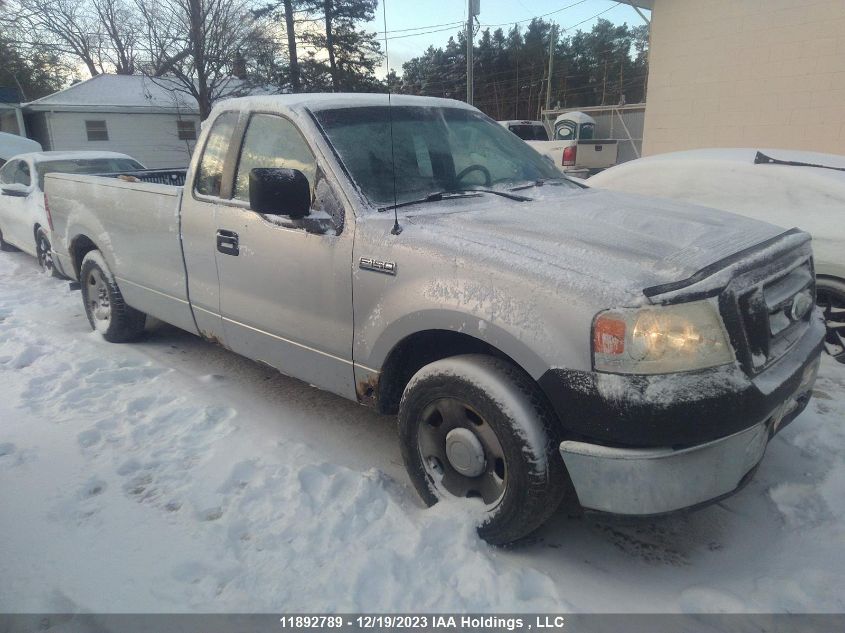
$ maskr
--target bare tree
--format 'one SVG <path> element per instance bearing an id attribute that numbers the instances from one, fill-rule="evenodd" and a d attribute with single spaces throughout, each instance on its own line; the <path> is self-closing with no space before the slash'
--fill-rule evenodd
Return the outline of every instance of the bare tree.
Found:
<path id="1" fill-rule="evenodd" d="M 35 48 L 47 46 L 53 53 L 82 62 L 92 77 L 105 72 L 115 72 L 119 74 L 131 74 L 135 70 L 137 33 L 140 25 L 133 7 L 127 4 L 125 0 L 29 0 L 25 2 L 19 1 L 12 3 L 12 13 L 16 14 L 18 22 L 26 24 L 25 35 L 26 45 Z"/>
<path id="2" fill-rule="evenodd" d="M 171 71 L 175 65 L 183 63 L 190 53 L 182 28 L 182 23 L 177 12 L 172 11 L 169 0 L 135 0 L 135 5 L 139 13 L 142 25 L 141 42 L 139 46 L 142 50 L 143 60 L 140 70 L 149 77 L 161 77 Z"/>
<path id="3" fill-rule="evenodd" d="M 140 19 L 133 6 L 128 5 L 121 0 L 92 0 L 93 9 L 98 18 L 100 30 L 105 34 L 107 42 L 103 55 L 114 67 L 116 73 L 130 75 L 135 73 L 136 61 L 136 49 L 139 39 Z"/>
<path id="4" fill-rule="evenodd" d="M 21 7 L 25 12 L 25 18 L 31 26 L 31 32 L 34 41 L 48 42 L 60 53 L 73 56 L 84 63 L 92 77 L 103 72 L 102 40 L 99 22 L 90 4 L 73 0 L 30 0 Z"/>
<path id="5" fill-rule="evenodd" d="M 244 86 L 232 79 L 232 65 L 238 57 L 249 54 L 259 27 L 251 10 L 251 0 L 135 0 L 145 23 L 145 42 L 150 43 L 149 58 L 154 61 L 143 69 L 152 77 L 172 77 L 179 90 L 191 96 L 197 101 L 201 118 L 207 117 L 215 100 L 228 96 L 235 96 Z"/>

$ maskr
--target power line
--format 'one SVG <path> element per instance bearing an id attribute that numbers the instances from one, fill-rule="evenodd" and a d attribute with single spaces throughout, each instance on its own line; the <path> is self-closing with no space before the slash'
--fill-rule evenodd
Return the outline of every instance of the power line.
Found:
<path id="1" fill-rule="evenodd" d="M 433 29 L 441 27 L 450 27 L 450 28 L 463 25 L 463 21 L 454 21 L 456 22 L 445 23 L 433 25 L 429 25 L 417 27 L 402 29 L 389 30 L 381 31 L 377 31 L 378 34 L 391 33 L 398 33 L 421 30 L 429 29 Z"/>
<path id="2" fill-rule="evenodd" d="M 616 8 L 622 4 L 621 2 L 616 2 L 616 4 L 576 24 L 562 29 L 565 32 L 577 27 L 598 17 Z"/>
<path id="3" fill-rule="evenodd" d="M 390 37 L 386 38 L 389 40 L 400 39 L 422 35 L 425 35 L 433 33 L 437 33 L 446 31 L 450 31 L 460 27 L 460 24 L 456 24 L 456 25 L 445 28 L 409 34 Z"/>
<path id="4" fill-rule="evenodd" d="M 508 26 L 546 17 L 559 13 L 588 1 L 589 0 L 578 0 L 578 1 L 566 6 L 548 13 L 519 20 L 496 24 L 481 24 L 480 27 L 491 27 Z"/>

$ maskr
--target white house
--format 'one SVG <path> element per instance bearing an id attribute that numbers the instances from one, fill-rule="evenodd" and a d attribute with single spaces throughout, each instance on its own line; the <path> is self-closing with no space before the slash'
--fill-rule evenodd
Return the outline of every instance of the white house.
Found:
<path id="1" fill-rule="evenodd" d="M 189 95 L 178 89 L 179 85 L 173 79 L 103 74 L 23 105 L 28 135 L 41 143 L 45 150 L 105 150 L 121 152 L 134 157 L 149 168 L 187 167 L 199 130 L 199 116 L 196 101 Z M 232 78 L 232 93 L 240 84 L 240 80 Z"/>

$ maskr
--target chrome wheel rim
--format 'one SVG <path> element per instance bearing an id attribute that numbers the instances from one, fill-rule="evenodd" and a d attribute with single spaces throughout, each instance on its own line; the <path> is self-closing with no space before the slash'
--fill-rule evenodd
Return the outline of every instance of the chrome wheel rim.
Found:
<path id="1" fill-rule="evenodd" d="M 47 272 L 52 272 L 53 268 L 53 262 L 51 246 L 45 235 L 39 235 L 37 243 L 37 254 L 39 265 Z"/>
<path id="2" fill-rule="evenodd" d="M 817 305 L 822 309 L 826 328 L 825 348 L 828 353 L 840 362 L 845 362 L 845 295 L 829 288 L 821 287 L 817 289 Z"/>
<path id="3" fill-rule="evenodd" d="M 502 446 L 495 432 L 486 420 L 464 402 L 454 398 L 441 398 L 428 405 L 421 416 L 418 437 L 418 446 L 423 465 L 429 478 L 441 492 L 457 498 L 479 497 L 487 507 L 494 507 L 504 496 L 507 486 L 507 464 Z"/>
<path id="4" fill-rule="evenodd" d="M 107 283 L 102 272 L 98 269 L 94 267 L 89 274 L 87 280 L 88 290 L 87 297 L 87 301 L 90 313 L 95 321 L 106 322 L 110 320 L 110 315 L 111 309 Z"/>

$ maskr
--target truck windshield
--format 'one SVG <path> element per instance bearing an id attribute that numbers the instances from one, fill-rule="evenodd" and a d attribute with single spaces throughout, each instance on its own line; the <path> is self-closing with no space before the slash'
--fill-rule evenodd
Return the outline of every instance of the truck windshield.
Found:
<path id="1" fill-rule="evenodd" d="M 91 174 L 141 170 L 145 169 L 141 164 L 134 160 L 126 158 L 92 158 L 90 159 L 69 159 L 48 161 L 37 163 L 36 168 L 39 178 L 39 187 L 42 191 L 44 187 L 44 176 L 48 173 L 55 172 L 77 174 Z"/>
<path id="2" fill-rule="evenodd" d="M 548 135 L 544 126 L 535 124 L 515 124 L 509 126 L 510 131 L 515 134 L 520 138 L 527 141 L 548 141 L 549 139 Z"/>
<path id="3" fill-rule="evenodd" d="M 398 106 L 390 108 L 386 107 L 352 107 L 317 111 L 315 115 L 350 175 L 373 205 L 381 207 L 424 198 L 430 194 L 479 188 L 504 190 L 526 182 L 563 178 L 555 166 L 509 131 L 478 112 L 457 108 Z M 391 152 L 391 119 L 395 164 Z M 395 201 L 394 196 L 394 168 L 395 172 Z"/>

